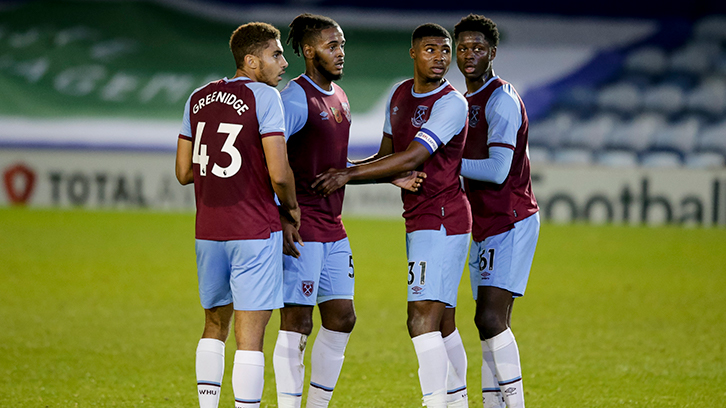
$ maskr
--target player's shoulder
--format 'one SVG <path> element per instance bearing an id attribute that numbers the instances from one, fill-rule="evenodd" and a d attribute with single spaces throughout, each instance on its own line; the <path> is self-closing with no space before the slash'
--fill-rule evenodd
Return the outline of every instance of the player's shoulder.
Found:
<path id="1" fill-rule="evenodd" d="M 443 95 L 439 99 L 436 103 L 444 104 L 451 107 L 451 109 L 461 109 L 468 110 L 468 102 L 462 93 L 455 89 L 456 88 L 451 87 L 449 91 Z"/>
<path id="2" fill-rule="evenodd" d="M 289 81 L 280 93 L 283 100 L 288 100 L 293 99 L 302 95 L 303 100 L 305 97 L 305 91 L 301 85 L 297 81 L 299 77 Z"/>
<path id="3" fill-rule="evenodd" d="M 501 105 L 507 105 L 512 106 L 518 108 L 520 107 L 520 100 L 519 96 L 514 87 L 511 83 L 505 82 L 503 84 L 492 92 L 489 103 L 495 103 Z"/>

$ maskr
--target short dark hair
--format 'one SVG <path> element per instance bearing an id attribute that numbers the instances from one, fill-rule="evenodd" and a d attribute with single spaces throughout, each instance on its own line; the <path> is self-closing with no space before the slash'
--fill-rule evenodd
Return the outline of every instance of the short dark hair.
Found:
<path id="1" fill-rule="evenodd" d="M 328 28 L 339 27 L 338 23 L 329 17 L 307 13 L 303 13 L 294 18 L 289 26 L 290 30 L 286 43 L 290 44 L 295 54 L 299 56 L 301 55 L 302 46 L 317 37 L 321 31 Z"/>
<path id="2" fill-rule="evenodd" d="M 270 40 L 280 39 L 280 31 L 272 25 L 261 22 L 251 22 L 240 26 L 232 33 L 229 44 L 238 69 L 244 67 L 244 57 L 249 54 L 254 55 L 259 57 L 262 50 L 266 48 L 267 44 Z"/>
<path id="3" fill-rule="evenodd" d="M 451 35 L 445 28 L 440 25 L 433 23 L 427 23 L 420 25 L 413 30 L 411 41 L 412 45 L 417 40 L 426 37 L 442 37 L 447 38 L 451 41 Z"/>
<path id="4" fill-rule="evenodd" d="M 489 44 L 491 46 L 497 47 L 499 43 L 499 32 L 496 24 L 491 19 L 482 15 L 470 14 L 467 16 L 462 18 L 459 23 L 456 24 L 454 30 L 454 35 L 457 40 L 460 33 L 468 31 L 478 32 L 482 33 Z"/>

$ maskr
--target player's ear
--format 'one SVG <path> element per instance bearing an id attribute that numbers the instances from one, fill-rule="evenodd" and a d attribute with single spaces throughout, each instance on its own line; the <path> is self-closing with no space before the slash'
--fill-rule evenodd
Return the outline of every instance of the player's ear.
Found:
<path id="1" fill-rule="evenodd" d="M 252 69 L 257 69 L 259 61 L 259 59 L 255 56 L 251 54 L 247 54 L 244 58 L 245 65 Z"/>
<path id="2" fill-rule="evenodd" d="M 303 57 L 307 59 L 313 59 L 315 55 L 315 51 L 313 47 L 311 45 L 307 44 L 302 44 L 302 49 Z"/>
<path id="3" fill-rule="evenodd" d="M 490 61 L 492 61 L 496 56 L 497 51 L 497 47 L 491 47 L 490 52 Z"/>
<path id="4" fill-rule="evenodd" d="M 409 51 L 409 52 L 411 59 L 415 59 L 415 51 L 413 47 L 411 47 Z"/>

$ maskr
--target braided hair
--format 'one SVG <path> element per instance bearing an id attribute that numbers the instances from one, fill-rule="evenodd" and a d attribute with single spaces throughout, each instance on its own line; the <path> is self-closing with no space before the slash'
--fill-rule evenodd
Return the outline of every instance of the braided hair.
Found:
<path id="1" fill-rule="evenodd" d="M 297 16 L 289 25 L 290 31 L 286 43 L 290 45 L 296 55 L 300 56 L 303 44 L 310 44 L 314 38 L 318 36 L 321 30 L 334 27 L 339 27 L 338 23 L 328 17 L 308 13 L 304 13 Z"/>

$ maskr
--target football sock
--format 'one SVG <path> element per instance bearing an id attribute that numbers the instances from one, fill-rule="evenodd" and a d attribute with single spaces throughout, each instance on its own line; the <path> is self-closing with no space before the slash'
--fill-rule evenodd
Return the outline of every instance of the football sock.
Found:
<path id="1" fill-rule="evenodd" d="M 419 365 L 418 371 L 421 389 L 423 394 L 424 405 L 430 408 L 446 408 L 446 391 L 447 375 L 449 364 L 445 346 L 440 332 L 436 331 L 423 334 L 412 338 Z"/>
<path id="2" fill-rule="evenodd" d="M 524 408 L 524 396 L 518 347 L 511 329 L 508 329 L 494 337 L 486 340 L 492 353 L 501 392 L 507 407 L 510 408 Z"/>
<path id="3" fill-rule="evenodd" d="M 222 380 L 224 372 L 225 343 L 217 339 L 203 338 L 199 342 L 196 351 L 196 373 L 199 403 L 200 408 L 218 408 Z"/>
<path id="4" fill-rule="evenodd" d="M 235 399 L 235 408 L 259 408 L 264 384 L 264 353 L 257 351 L 237 350 L 235 356 L 232 378 L 232 382 Z"/>
<path id="5" fill-rule="evenodd" d="M 481 377 L 483 408 L 504 408 L 504 401 L 500 392 L 498 380 L 496 376 L 496 369 L 492 353 L 486 340 L 481 342 L 483 358 L 481 370 Z"/>
<path id="6" fill-rule="evenodd" d="M 344 359 L 344 354 L 348 341 L 350 337 L 350 333 L 346 333 L 333 331 L 320 327 L 313 346 L 311 354 L 311 377 L 306 406 L 308 408 L 322 408 L 327 407 L 332 397 L 333 391 L 339 377 L 342 367 Z"/>
<path id="7" fill-rule="evenodd" d="M 450 364 L 447 379 L 447 403 L 449 408 L 464 407 L 468 407 L 468 400 L 466 383 L 467 365 L 467 356 L 458 329 L 455 329 L 452 333 L 443 339 L 447 354 Z"/>
<path id="8" fill-rule="evenodd" d="M 279 330 L 273 356 L 273 362 L 277 391 L 278 408 L 299 408 L 301 404 L 305 371 L 303 360 L 307 341 L 307 336 L 296 332 Z"/>

